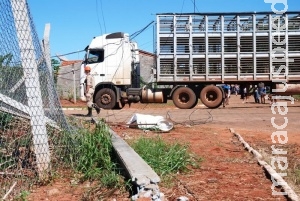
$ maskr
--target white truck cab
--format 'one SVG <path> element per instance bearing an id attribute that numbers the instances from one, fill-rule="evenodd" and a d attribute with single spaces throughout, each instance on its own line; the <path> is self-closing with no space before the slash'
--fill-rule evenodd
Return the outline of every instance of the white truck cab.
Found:
<path id="1" fill-rule="evenodd" d="M 95 79 L 95 96 L 100 89 L 99 86 L 102 85 L 106 85 L 122 87 L 129 86 L 132 84 L 132 71 L 134 67 L 133 65 L 139 62 L 137 44 L 130 41 L 128 34 L 121 32 L 107 34 L 100 36 L 94 37 L 89 45 L 85 49 L 86 53 L 81 69 L 80 84 L 81 82 L 81 100 L 85 101 L 86 99 L 84 95 L 84 86 L 83 84 L 86 77 L 84 70 L 84 66 L 87 65 L 91 67 L 91 74 Z"/>

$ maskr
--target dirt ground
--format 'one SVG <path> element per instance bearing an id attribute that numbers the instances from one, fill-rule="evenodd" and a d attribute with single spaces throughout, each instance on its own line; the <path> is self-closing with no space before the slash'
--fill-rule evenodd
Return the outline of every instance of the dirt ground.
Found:
<path id="1" fill-rule="evenodd" d="M 298 167 L 300 171 L 300 150 L 299 119 L 300 105 L 298 101 L 293 104 L 288 101 L 288 112 L 284 115 L 279 115 L 277 107 L 272 114 L 271 105 L 267 104 L 255 104 L 252 96 L 247 103 L 242 103 L 238 96 L 231 96 L 229 106 L 212 110 L 198 104 L 194 109 L 186 110 L 177 109 L 171 104 L 150 104 L 146 105 L 134 104 L 130 107 L 126 106 L 121 110 L 102 110 L 98 118 L 104 118 L 114 131 L 124 138 L 134 138 L 142 136 L 150 137 L 159 135 L 169 142 L 175 142 L 188 143 L 192 152 L 203 158 L 200 169 L 192 169 L 187 173 L 178 173 L 173 182 L 163 181 L 160 187 L 160 191 L 165 194 L 166 200 L 175 200 L 182 195 L 192 200 L 287 200 L 285 196 L 272 195 L 272 182 L 261 166 L 257 163 L 252 154 L 248 153 L 235 136 L 230 132 L 229 128 L 233 128 L 238 133 L 254 148 L 260 152 L 268 163 L 272 154 L 271 145 L 280 146 L 271 140 L 271 135 L 279 129 L 274 127 L 274 123 L 279 126 L 284 124 L 284 116 L 289 120 L 287 126 L 280 129 L 288 134 L 288 143 L 279 147 L 287 151 L 287 158 L 289 163 L 287 179 L 296 193 L 300 193 L 298 185 L 294 186 L 292 182 L 298 180 L 289 173 Z M 72 176 L 64 178 L 57 178 L 50 185 L 37 188 L 29 195 L 28 200 L 81 200 L 82 194 L 93 184 L 87 183 L 72 185 Z M 174 123 L 174 128 L 169 132 L 164 133 L 128 128 L 126 124 L 135 113 L 163 116 Z M 62 106 L 69 109 L 64 110 L 66 115 L 81 118 L 88 111 L 78 108 L 85 107 L 85 103 L 80 102 L 75 105 L 67 101 L 61 101 Z M 119 190 L 109 193 L 103 188 L 103 196 L 106 192 L 106 198 L 100 200 L 130 200 L 128 192 Z M 273 125 L 271 121 L 272 116 L 275 119 Z"/>

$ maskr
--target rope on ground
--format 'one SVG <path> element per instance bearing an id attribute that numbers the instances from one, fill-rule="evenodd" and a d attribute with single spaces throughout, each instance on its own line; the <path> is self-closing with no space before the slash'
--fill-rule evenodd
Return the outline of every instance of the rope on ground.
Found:
<path id="1" fill-rule="evenodd" d="M 287 197 L 292 201 L 299 201 L 299 197 L 297 195 L 287 183 L 281 176 L 281 175 L 276 172 L 268 163 L 262 160 L 262 158 L 263 158 L 261 154 L 250 146 L 241 136 L 241 135 L 235 132 L 234 129 L 230 128 L 230 132 L 234 134 L 249 152 L 253 154 L 257 160 L 260 165 L 264 167 L 264 168 L 272 178 L 274 178 L 277 184 L 281 186 L 286 194 Z"/>

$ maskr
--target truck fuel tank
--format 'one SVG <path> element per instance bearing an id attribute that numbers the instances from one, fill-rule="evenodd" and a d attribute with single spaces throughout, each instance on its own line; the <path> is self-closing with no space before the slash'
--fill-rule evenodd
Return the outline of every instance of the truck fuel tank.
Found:
<path id="1" fill-rule="evenodd" d="M 141 102 L 144 103 L 163 103 L 164 101 L 163 91 L 160 89 L 153 89 L 143 88 L 142 91 L 142 97 Z"/>
<path id="2" fill-rule="evenodd" d="M 276 90 L 272 89 L 272 92 L 270 93 L 274 93 L 280 95 L 300 95 L 300 84 L 291 84 L 287 83 L 289 84 L 276 84 Z"/>

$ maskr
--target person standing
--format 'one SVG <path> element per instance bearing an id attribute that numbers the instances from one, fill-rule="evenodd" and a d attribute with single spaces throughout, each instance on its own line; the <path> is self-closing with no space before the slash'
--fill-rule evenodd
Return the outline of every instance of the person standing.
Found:
<path id="1" fill-rule="evenodd" d="M 236 83 L 234 87 L 235 93 L 236 97 L 239 91 L 239 87 Z"/>
<path id="2" fill-rule="evenodd" d="M 262 104 L 266 103 L 265 102 L 266 90 L 265 86 L 263 82 L 260 82 L 258 87 L 258 91 L 261 101 Z"/>
<path id="3" fill-rule="evenodd" d="M 224 93 L 225 96 L 223 102 L 223 107 L 225 107 L 225 105 L 229 105 L 229 100 L 230 90 L 230 86 L 228 84 L 224 84 L 222 87 L 225 94 Z"/>
<path id="4" fill-rule="evenodd" d="M 100 110 L 96 105 L 96 108 L 93 102 L 93 96 L 95 88 L 95 82 L 94 77 L 90 74 L 91 70 L 90 66 L 85 66 L 84 70 L 86 75 L 85 84 L 85 93 L 87 104 L 88 110 L 88 114 L 85 116 L 92 117 L 92 112 L 93 106 L 96 110 L 97 114 L 101 113 L 100 112 Z"/>
<path id="5" fill-rule="evenodd" d="M 255 85 L 254 90 L 254 95 L 255 103 L 260 103 L 260 95 L 259 94 L 257 85 Z"/>
<path id="6" fill-rule="evenodd" d="M 261 103 L 264 104 L 265 104 L 266 91 L 266 87 L 263 87 L 261 90 L 260 99 L 261 97 Z"/>
<path id="7" fill-rule="evenodd" d="M 248 97 L 248 91 L 246 86 L 242 86 L 244 87 L 241 87 L 241 98 L 243 99 L 243 103 L 247 102 L 245 103 L 247 103 Z"/>

